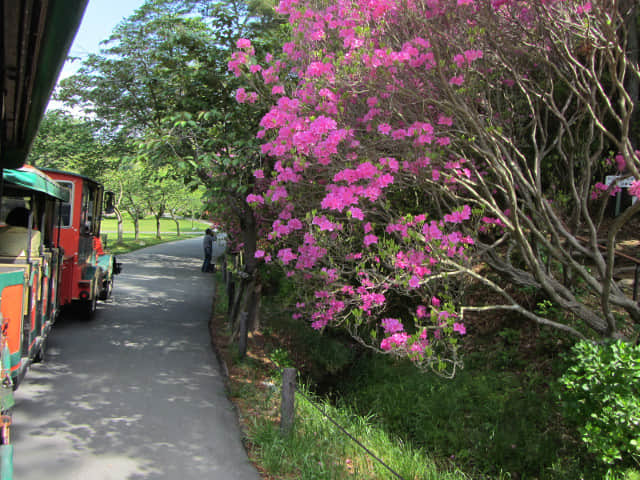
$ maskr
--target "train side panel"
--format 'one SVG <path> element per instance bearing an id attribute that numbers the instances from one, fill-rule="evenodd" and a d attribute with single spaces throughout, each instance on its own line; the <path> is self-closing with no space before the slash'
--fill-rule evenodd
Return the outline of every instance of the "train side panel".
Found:
<path id="1" fill-rule="evenodd" d="M 54 243 L 53 232 L 58 202 L 68 199 L 68 194 L 52 179 L 33 168 L 24 168 L 19 170 L 4 170 L 3 175 L 3 193 L 0 212 L 0 312 L 9 355 L 8 369 L 15 388 L 20 383 L 31 363 L 42 359 L 45 340 L 55 320 L 59 305 L 57 296 L 59 291 L 60 269 L 62 265 L 61 251 Z M 16 212 L 22 212 L 21 221 L 17 221 Z"/>
<path id="2" fill-rule="evenodd" d="M 24 318 L 25 314 L 24 307 L 26 304 L 25 298 L 28 298 L 28 278 L 24 278 L 28 275 L 26 265 L 22 267 L 18 267 L 10 265 L 0 265 L 0 311 L 9 349 L 10 359 L 10 365 L 9 369 L 13 378 L 17 378 L 19 374 L 24 371 L 22 354 L 23 332 Z"/>

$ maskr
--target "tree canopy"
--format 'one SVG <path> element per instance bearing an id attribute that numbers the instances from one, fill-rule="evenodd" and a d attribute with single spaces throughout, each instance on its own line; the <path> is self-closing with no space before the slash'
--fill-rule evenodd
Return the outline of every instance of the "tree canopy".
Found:
<path id="1" fill-rule="evenodd" d="M 138 172 L 138 164 L 155 171 L 157 182 L 175 187 L 195 189 L 198 183 L 207 187 L 209 198 L 232 196 L 233 214 L 247 217 L 252 215 L 243 199 L 247 190 L 244 181 L 233 178 L 232 169 L 239 166 L 259 150 L 255 135 L 262 112 L 238 104 L 233 96 L 238 82 L 226 67 L 236 40 L 240 36 L 259 36 L 265 47 L 279 41 L 277 33 L 282 23 L 268 0 L 246 2 L 233 0 L 215 2 L 184 0 L 149 0 L 131 16 L 119 24 L 109 38 L 105 40 L 99 54 L 90 55 L 83 63 L 77 74 L 62 81 L 56 96 L 68 106 L 80 111 L 112 139 L 119 141 L 119 164 L 110 166 L 121 171 Z M 123 205 L 140 201 L 140 188 L 128 193 L 125 188 Z M 114 171 L 115 185 L 121 192 L 124 184 L 140 182 L 129 179 L 124 183 L 116 179 L 121 177 Z M 182 177 L 182 187 L 175 181 Z M 150 206 L 151 198 L 142 203 Z"/>

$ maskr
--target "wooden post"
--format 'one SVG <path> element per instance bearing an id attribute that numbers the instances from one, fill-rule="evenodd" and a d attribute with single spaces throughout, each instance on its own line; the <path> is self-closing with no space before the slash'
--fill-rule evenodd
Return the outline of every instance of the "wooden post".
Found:
<path id="1" fill-rule="evenodd" d="M 240 358 L 244 358 L 246 354 L 247 347 L 248 333 L 248 312 L 244 311 L 240 314 L 240 318 L 238 347 Z"/>
<path id="2" fill-rule="evenodd" d="M 228 279 L 227 257 L 226 254 L 223 254 L 221 264 L 223 281 L 224 281 L 226 285 L 228 281 Z"/>
<path id="3" fill-rule="evenodd" d="M 282 388 L 281 411 L 281 418 L 280 429 L 282 435 L 288 435 L 291 431 L 294 423 L 295 403 L 296 370 L 292 368 L 284 368 L 282 376 Z"/>
<path id="4" fill-rule="evenodd" d="M 635 270 L 634 276 L 633 295 L 633 299 L 634 301 L 638 301 L 639 306 L 640 304 L 640 300 L 638 297 L 638 289 L 640 278 L 640 264 L 637 264 Z"/>
<path id="5" fill-rule="evenodd" d="M 234 302 L 235 296 L 235 283 L 232 278 L 228 283 L 227 288 L 228 304 L 228 308 L 229 320 L 231 320 L 230 316 Z"/>

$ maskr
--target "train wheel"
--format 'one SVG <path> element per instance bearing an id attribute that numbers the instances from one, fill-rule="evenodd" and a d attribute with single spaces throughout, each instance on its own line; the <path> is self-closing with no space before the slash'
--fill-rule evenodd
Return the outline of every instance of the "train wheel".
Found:
<path id="1" fill-rule="evenodd" d="M 97 307 L 97 295 L 94 294 L 92 299 L 83 301 L 82 304 L 82 309 L 89 319 L 95 314 Z"/>
<path id="2" fill-rule="evenodd" d="M 104 289 L 101 291 L 100 296 L 100 300 L 104 301 L 108 300 L 111 296 L 113 291 L 113 278 L 112 276 L 110 280 L 106 282 Z"/>
<path id="3" fill-rule="evenodd" d="M 40 363 L 45 361 L 46 340 L 44 341 L 43 341 L 40 348 L 33 358 L 33 362 L 36 363 Z"/>
<path id="4" fill-rule="evenodd" d="M 107 299 L 111 297 L 113 292 L 114 282 L 114 276 L 112 275 L 108 283 L 107 295 Z"/>

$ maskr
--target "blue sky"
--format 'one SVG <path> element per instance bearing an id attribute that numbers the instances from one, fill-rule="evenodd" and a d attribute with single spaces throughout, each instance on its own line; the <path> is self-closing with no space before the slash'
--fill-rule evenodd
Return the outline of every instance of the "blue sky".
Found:
<path id="1" fill-rule="evenodd" d="M 100 48 L 99 43 L 109 37 L 114 28 L 120 21 L 129 16 L 144 3 L 144 0 L 89 0 L 83 19 L 70 50 L 70 56 L 84 58 L 90 53 L 97 53 Z M 71 75 L 76 71 L 81 62 L 77 61 L 72 63 L 66 63 L 61 73 L 61 78 Z"/>

